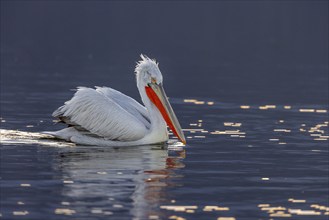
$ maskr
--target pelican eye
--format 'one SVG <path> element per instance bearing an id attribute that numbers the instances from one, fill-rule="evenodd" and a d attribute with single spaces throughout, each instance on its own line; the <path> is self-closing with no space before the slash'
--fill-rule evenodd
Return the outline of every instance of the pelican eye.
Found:
<path id="1" fill-rule="evenodd" d="M 152 83 L 157 84 L 157 80 L 153 77 L 151 77 L 151 81 Z"/>

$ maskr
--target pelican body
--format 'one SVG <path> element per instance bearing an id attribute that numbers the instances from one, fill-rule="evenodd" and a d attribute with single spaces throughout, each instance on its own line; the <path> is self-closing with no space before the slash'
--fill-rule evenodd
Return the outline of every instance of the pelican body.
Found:
<path id="1" fill-rule="evenodd" d="M 163 88 L 163 78 L 156 61 L 145 56 L 141 55 L 142 60 L 138 62 L 135 69 L 137 85 L 144 107 L 135 100 L 118 91 L 108 87 L 97 87 L 93 88 L 79 87 L 73 97 L 62 106 L 53 112 L 53 116 L 57 118 L 62 122 L 66 123 L 70 127 L 54 132 L 44 132 L 58 138 L 84 145 L 117 146 L 128 146 L 152 144 L 163 143 L 169 140 L 167 125 L 182 143 L 186 144 L 185 137 L 177 118 L 170 104 Z"/>

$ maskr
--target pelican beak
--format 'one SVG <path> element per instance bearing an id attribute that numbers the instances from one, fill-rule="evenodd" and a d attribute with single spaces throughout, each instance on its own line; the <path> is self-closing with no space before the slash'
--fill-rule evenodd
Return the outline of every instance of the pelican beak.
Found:
<path id="1" fill-rule="evenodd" d="M 153 82 L 148 84 L 149 85 L 145 87 L 147 94 L 149 98 L 159 110 L 166 122 L 169 127 L 172 131 L 179 139 L 183 144 L 186 144 L 186 140 L 183 132 L 176 116 L 170 104 L 163 88 L 162 84 L 158 84 Z"/>

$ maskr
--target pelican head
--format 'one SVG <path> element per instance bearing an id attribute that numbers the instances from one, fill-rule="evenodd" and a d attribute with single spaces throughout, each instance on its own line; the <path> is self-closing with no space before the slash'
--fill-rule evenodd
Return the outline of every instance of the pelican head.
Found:
<path id="1" fill-rule="evenodd" d="M 165 121 L 174 134 L 178 137 L 180 141 L 186 144 L 185 137 L 177 118 L 170 104 L 163 88 L 163 78 L 160 70 L 156 61 L 151 59 L 144 55 L 141 55 L 142 60 L 137 63 L 135 70 L 137 82 L 138 87 L 141 93 L 141 94 L 145 92 L 149 101 L 156 106 Z"/>
<path id="2" fill-rule="evenodd" d="M 145 86 L 149 83 L 155 82 L 159 84 L 163 82 L 163 78 L 160 70 L 156 61 L 151 59 L 144 55 L 140 55 L 140 56 L 142 59 L 141 61 L 137 62 L 137 64 L 135 70 L 136 75 L 138 83 L 144 83 L 144 87 Z"/>

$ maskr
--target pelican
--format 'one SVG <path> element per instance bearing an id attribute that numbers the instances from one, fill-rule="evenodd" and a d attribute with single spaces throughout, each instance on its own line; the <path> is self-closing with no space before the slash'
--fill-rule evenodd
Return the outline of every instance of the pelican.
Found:
<path id="1" fill-rule="evenodd" d="M 173 110 L 170 104 L 163 88 L 163 78 L 157 62 L 141 54 L 141 61 L 137 62 L 135 70 L 137 86 L 142 100 L 145 106 L 143 106 L 130 97 L 118 91 L 108 87 L 97 87 L 93 88 L 79 87 L 73 97 L 62 106 L 55 110 L 52 115 L 68 125 L 69 127 L 53 132 L 43 132 L 61 139 L 84 145 L 113 146 L 132 146 L 163 143 L 168 142 L 168 132 L 167 125 L 183 144 L 186 144 L 184 134 Z"/>

